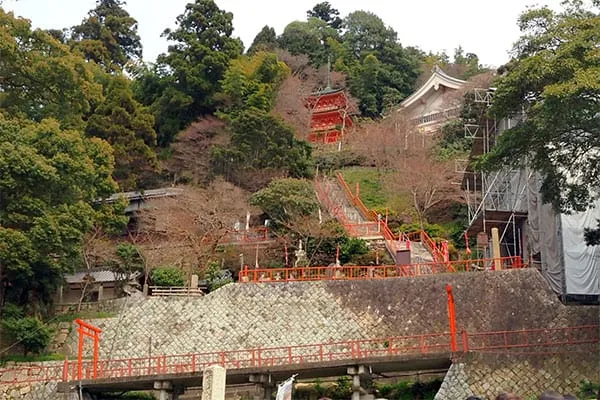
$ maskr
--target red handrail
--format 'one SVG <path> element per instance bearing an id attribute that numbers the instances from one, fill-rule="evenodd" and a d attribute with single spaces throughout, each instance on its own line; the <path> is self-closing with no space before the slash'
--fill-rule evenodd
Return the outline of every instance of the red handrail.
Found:
<path id="1" fill-rule="evenodd" d="M 307 364 L 328 361 L 401 355 L 421 355 L 433 353 L 451 353 L 451 335 L 447 332 L 438 333 L 368 339 L 349 340 L 314 344 L 195 353 L 134 358 L 100 360 L 97 375 L 97 379 L 149 376 L 158 374 L 185 373 L 200 371 L 210 365 L 221 365 L 228 369 L 271 367 L 298 364 Z M 563 351 L 566 346 L 600 343 L 600 325 L 577 326 L 547 329 L 525 329 L 519 330 L 472 333 L 465 331 L 457 338 L 456 347 L 458 351 L 476 351 L 480 352 L 499 351 L 523 351 L 529 349 L 560 347 Z M 4 369 L 0 370 L 0 384 L 10 384 L 74 380 L 77 375 L 77 363 L 65 361 L 64 365 L 36 366 Z M 92 379 L 93 363 L 89 361 L 84 361 L 82 379 Z"/>
<path id="2" fill-rule="evenodd" d="M 496 259 L 488 258 L 484 259 L 464 260 L 445 262 L 427 262 L 404 265 L 351 266 L 329 266 L 278 268 L 250 268 L 246 267 L 239 272 L 239 283 L 282 282 L 328 280 L 363 280 L 428 275 L 459 271 L 492 270 Z M 515 269 L 524 267 L 519 256 L 515 256 L 499 258 L 504 269 Z"/>

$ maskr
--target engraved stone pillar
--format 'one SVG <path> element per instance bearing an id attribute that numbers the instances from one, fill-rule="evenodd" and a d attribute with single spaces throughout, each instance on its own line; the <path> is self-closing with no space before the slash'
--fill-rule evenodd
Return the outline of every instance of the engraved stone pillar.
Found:
<path id="1" fill-rule="evenodd" d="M 217 365 L 212 365 L 204 370 L 203 376 L 202 393 L 202 400 L 224 400 L 225 396 L 226 378 L 226 369 Z"/>

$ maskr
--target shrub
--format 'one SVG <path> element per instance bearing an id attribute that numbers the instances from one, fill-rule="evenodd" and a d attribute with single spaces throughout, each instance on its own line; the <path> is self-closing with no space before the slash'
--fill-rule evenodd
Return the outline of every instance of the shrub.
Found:
<path id="1" fill-rule="evenodd" d="M 184 286 L 185 282 L 185 276 L 183 272 L 179 268 L 175 267 L 158 267 L 153 270 L 151 274 L 151 279 L 152 283 L 156 286 Z"/>
<path id="2" fill-rule="evenodd" d="M 49 344 L 51 337 L 51 331 L 42 321 L 34 317 L 11 317 L 2 320 L 2 327 L 6 335 L 11 339 L 18 342 L 23 346 L 25 355 L 29 353 L 40 354 Z"/>

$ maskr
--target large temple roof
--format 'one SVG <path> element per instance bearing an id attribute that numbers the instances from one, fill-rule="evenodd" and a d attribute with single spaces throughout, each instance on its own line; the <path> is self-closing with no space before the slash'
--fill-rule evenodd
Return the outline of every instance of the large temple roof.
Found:
<path id="1" fill-rule="evenodd" d="M 438 90 L 440 85 L 455 90 L 461 88 L 465 83 L 465 81 L 452 77 L 444 72 L 437 65 L 433 68 L 431 77 L 417 90 L 411 95 L 401 102 L 399 111 L 412 105 L 428 93 L 432 89 L 436 91 Z"/>

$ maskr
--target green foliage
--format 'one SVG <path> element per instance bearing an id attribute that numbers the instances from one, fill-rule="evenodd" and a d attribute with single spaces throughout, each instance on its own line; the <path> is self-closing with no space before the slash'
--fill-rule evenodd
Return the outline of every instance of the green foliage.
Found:
<path id="1" fill-rule="evenodd" d="M 309 181 L 298 179 L 286 178 L 272 181 L 269 186 L 253 194 L 250 199 L 250 204 L 260 207 L 274 222 L 286 223 L 295 219 L 310 215 L 318 211 L 319 205 L 318 201 L 315 195 L 314 189 Z"/>
<path id="2" fill-rule="evenodd" d="M 69 49 L 43 30 L 32 30 L 29 20 L 18 18 L 0 8 L 0 73 L 2 89 L 0 93 L 0 108 L 5 109 L 12 115 L 23 115 L 36 121 L 51 117 L 58 119 L 65 127 L 82 127 L 82 118 L 102 99 L 101 86 L 94 82 L 94 65 L 88 63 L 81 57 L 72 53 Z"/>
<path id="3" fill-rule="evenodd" d="M 209 291 L 213 291 L 225 285 L 233 282 L 233 279 L 229 276 L 225 275 L 223 270 L 220 267 L 219 263 L 215 262 L 209 262 L 204 274 L 206 281 L 207 279 Z"/>
<path id="4" fill-rule="evenodd" d="M 121 0 L 97 0 L 96 8 L 89 12 L 88 18 L 84 19 L 81 24 L 73 27 L 71 41 L 72 47 L 83 54 L 87 60 L 91 60 L 102 66 L 108 71 L 112 72 L 124 69 L 127 63 L 142 58 L 142 48 L 140 38 L 137 32 L 137 22 L 122 6 L 126 3 Z"/>
<path id="5" fill-rule="evenodd" d="M 586 399 L 588 398 L 592 398 L 597 395 L 600 391 L 600 383 L 593 383 L 589 381 L 585 380 L 584 379 L 581 383 L 580 389 L 578 393 L 578 397 Z"/>
<path id="6" fill-rule="evenodd" d="M 166 266 L 164 267 L 158 267 L 152 270 L 151 275 L 151 280 L 153 285 L 158 286 L 175 287 L 179 287 L 184 286 L 185 282 L 185 276 L 182 270 L 176 267 L 170 267 Z"/>
<path id="7" fill-rule="evenodd" d="M 341 171 L 346 181 L 352 190 L 354 190 L 357 183 L 359 184 L 359 196 L 367 208 L 372 209 L 385 209 L 388 202 L 388 197 L 385 193 L 382 186 L 382 175 L 380 171 L 372 168 L 348 168 Z"/>
<path id="8" fill-rule="evenodd" d="M 420 54 L 404 49 L 397 40 L 397 34 L 393 29 L 386 27 L 382 20 L 373 13 L 362 11 L 356 11 L 349 14 L 344 21 L 345 32 L 342 38 L 346 56 L 344 63 L 349 72 L 349 85 L 351 93 L 360 100 L 359 108 L 362 114 L 369 117 L 378 117 L 395 105 L 413 91 L 416 80 L 420 72 Z"/>
<path id="9" fill-rule="evenodd" d="M 247 52 L 250 56 L 262 51 L 267 52 L 272 52 L 276 49 L 278 45 L 277 40 L 277 36 L 275 30 L 267 25 L 265 25 L 258 34 L 257 34 Z"/>
<path id="10" fill-rule="evenodd" d="M 433 224 L 425 223 L 422 229 L 432 238 L 448 238 L 449 234 L 448 229 L 441 225 L 437 224 Z M 410 224 L 402 224 L 399 229 L 402 232 L 408 233 L 421 231 L 421 225 L 417 223 Z"/>
<path id="11" fill-rule="evenodd" d="M 381 396 L 391 400 L 433 400 L 441 385 L 441 380 L 437 379 L 429 382 L 410 382 L 404 381 L 392 384 L 376 385 L 377 390 Z"/>
<path id="12" fill-rule="evenodd" d="M 551 203 L 557 211 L 582 211 L 588 208 L 597 196 L 600 185 L 600 126 L 597 119 L 600 114 L 600 79 L 600 68 L 597 45 L 600 39 L 600 19 L 595 11 L 587 11 L 582 8 L 582 1 L 565 2 L 566 9 L 558 14 L 548 8 L 529 9 L 520 16 L 519 25 L 523 35 L 514 47 L 515 58 L 506 66 L 504 75 L 499 78 L 491 111 L 497 117 L 509 117 L 524 110 L 524 119 L 500 136 L 496 145 L 479 166 L 487 171 L 511 167 L 519 168 L 525 163 L 542 174 L 543 180 L 541 189 L 544 202 Z"/>
<path id="13" fill-rule="evenodd" d="M 29 354 L 27 355 L 2 355 L 0 358 L 0 366 L 4 366 L 7 362 L 20 363 L 34 363 L 48 361 L 61 361 L 65 359 L 65 356 L 62 354 Z"/>
<path id="14" fill-rule="evenodd" d="M 339 16 L 339 11 L 331 6 L 331 4 L 327 1 L 316 4 L 311 10 L 307 10 L 307 18 L 317 18 L 323 21 L 332 28 L 339 31 L 342 26 L 342 20 Z"/>
<path id="15" fill-rule="evenodd" d="M 337 30 L 321 19 L 310 17 L 306 22 L 300 21 L 294 21 L 287 25 L 278 40 L 280 47 L 287 50 L 294 55 L 307 55 L 311 63 L 316 66 L 324 65 L 328 60 L 330 40 L 337 40 L 339 36 Z"/>
<path id="16" fill-rule="evenodd" d="M 119 184 L 122 190 L 132 190 L 136 188 L 140 178 L 143 180 L 144 175 L 155 171 L 157 167 L 157 158 L 153 149 L 156 145 L 156 134 L 153 128 L 154 118 L 141 104 L 134 100 L 130 83 L 124 76 L 116 75 L 109 78 L 109 82 L 105 85 L 106 91 L 105 99 L 95 110 L 94 114 L 88 119 L 85 131 L 88 136 L 97 137 L 105 140 L 111 144 L 114 152 L 115 162 L 114 178 Z"/>
<path id="17" fill-rule="evenodd" d="M 91 227 L 114 214 L 108 211 L 111 205 L 91 206 L 97 199 L 107 197 L 117 188 L 112 178 L 113 159 L 109 145 L 100 139 L 86 139 L 79 132 L 61 130 L 57 121 L 45 120 L 40 123 L 7 120 L 0 113 L 0 281 L 5 279 L 10 283 L 6 288 L 7 296 L 18 304 L 29 304 L 29 292 L 35 292 L 38 300 L 48 299 L 63 273 L 70 270 L 80 259 L 83 236 Z M 5 285 L 0 285 L 0 297 L 4 296 Z M 115 226 L 120 218 L 116 220 L 107 222 Z"/>
<path id="18" fill-rule="evenodd" d="M 187 4 L 184 13 L 177 17 L 177 29 L 164 31 L 163 36 L 172 43 L 168 49 L 168 53 L 159 56 L 155 68 L 139 72 L 135 91 L 138 98 L 143 104 L 150 105 L 155 117 L 159 145 L 166 146 L 173 140 L 177 132 L 201 115 L 213 112 L 217 104 L 214 95 L 222 90 L 220 84 L 231 61 L 242 53 L 243 46 L 240 40 L 232 37 L 233 27 L 232 23 L 233 15 L 218 8 L 213 0 L 197 0 L 192 3 Z"/>
<path id="19" fill-rule="evenodd" d="M 8 318 L 3 318 L 1 324 L 3 331 L 10 340 L 17 341 L 23 346 L 26 355 L 31 352 L 37 354 L 41 353 L 49 344 L 51 337 L 51 332 L 49 328 L 44 325 L 42 321 L 34 317 L 23 317 L 19 318 L 12 317 Z"/>
<path id="20" fill-rule="evenodd" d="M 278 87 L 290 71 L 286 64 L 277 60 L 277 56 L 272 53 L 259 52 L 251 56 L 243 56 L 231 62 L 222 82 L 222 89 L 227 98 L 228 106 L 225 111 L 228 115 L 234 115 L 241 110 L 252 107 L 265 112 L 270 111 L 273 107 Z"/>
<path id="21" fill-rule="evenodd" d="M 342 241 L 340 249 L 340 262 L 343 263 L 352 262 L 359 256 L 367 254 L 369 250 L 367 242 L 365 240 L 358 238 L 353 238 L 347 237 Z"/>
<path id="22" fill-rule="evenodd" d="M 292 129 L 280 119 L 266 112 L 253 108 L 240 111 L 230 122 L 231 139 L 228 147 L 214 146 L 212 150 L 212 164 L 215 172 L 229 177 L 242 171 L 268 169 L 284 170 L 290 176 L 298 178 L 311 176 L 312 171 L 311 148 L 306 142 L 302 142 L 295 139 Z"/>
<path id="23" fill-rule="evenodd" d="M 346 167 L 358 166 L 364 161 L 364 157 L 362 155 L 346 149 L 337 152 L 325 151 L 313 155 L 315 164 L 320 171 L 331 171 L 340 169 Z"/>

